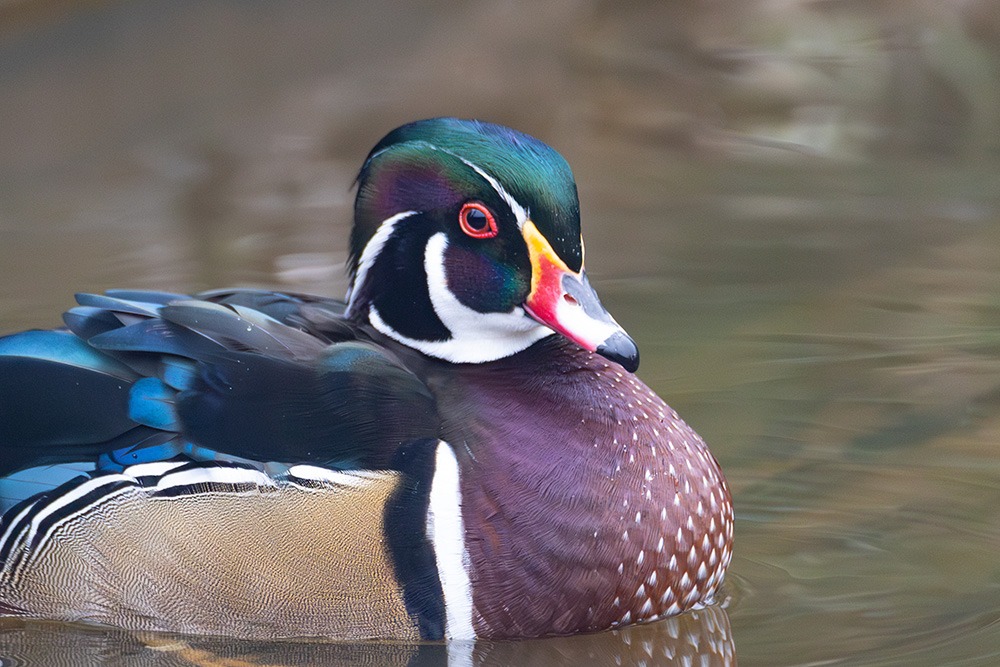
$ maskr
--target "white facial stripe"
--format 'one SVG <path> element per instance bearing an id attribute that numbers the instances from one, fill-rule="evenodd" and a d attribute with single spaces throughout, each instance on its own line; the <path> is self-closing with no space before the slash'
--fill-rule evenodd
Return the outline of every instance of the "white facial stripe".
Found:
<path id="1" fill-rule="evenodd" d="M 462 304 L 448 288 L 444 265 L 444 254 L 447 247 L 447 237 L 442 231 L 429 238 L 425 251 L 425 266 L 431 303 L 437 316 L 453 336 L 445 341 L 416 340 L 400 334 L 384 321 L 373 305 L 369 312 L 369 320 L 378 331 L 408 346 L 434 357 L 457 363 L 480 363 L 507 357 L 525 349 L 542 338 L 554 334 L 552 330 L 530 319 L 519 306 L 506 313 L 480 313 Z"/>
<path id="2" fill-rule="evenodd" d="M 529 218 L 529 211 L 508 193 L 499 182 L 482 168 L 457 154 L 444 148 L 428 144 L 431 149 L 445 153 L 454 157 L 472 169 L 481 177 L 486 180 L 502 199 L 507 203 L 515 217 L 519 229 L 523 228 Z"/>
<path id="3" fill-rule="evenodd" d="M 345 315 L 350 316 L 355 302 L 354 297 L 359 294 L 369 271 L 388 240 L 394 231 L 396 223 L 418 212 L 411 210 L 394 215 L 383 221 L 366 245 L 359 260 L 355 278 L 349 291 L 347 298 L 348 303 L 346 308 Z"/>
<path id="4" fill-rule="evenodd" d="M 491 185 L 498 194 L 508 205 L 511 209 L 515 217 L 519 229 L 523 228 L 529 217 L 529 212 L 508 193 L 497 180 L 484 171 L 483 169 L 471 162 L 461 157 L 456 155 L 456 157 L 472 169 Z"/>
<path id="5" fill-rule="evenodd" d="M 476 638 L 472 622 L 473 603 L 469 570 L 469 559 L 465 544 L 465 539 L 459 469 L 457 459 L 447 443 L 439 441 L 436 450 L 434 474 L 431 483 L 426 521 L 426 535 L 433 547 L 445 604 L 446 620 L 445 635 L 452 640 L 468 640 Z"/>
<path id="6" fill-rule="evenodd" d="M 498 195 L 510 206 L 520 230 L 530 217 L 530 211 L 519 203 L 499 182 L 482 168 L 450 150 L 422 141 L 422 143 L 432 150 L 436 150 L 454 157 L 472 169 L 492 186 Z M 368 164 L 383 153 L 391 148 L 390 146 L 371 155 L 366 164 Z"/>

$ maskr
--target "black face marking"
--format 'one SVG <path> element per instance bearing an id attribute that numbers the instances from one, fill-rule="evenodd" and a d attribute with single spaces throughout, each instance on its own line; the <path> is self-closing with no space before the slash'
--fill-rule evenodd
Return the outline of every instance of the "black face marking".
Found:
<path id="1" fill-rule="evenodd" d="M 387 241 L 369 272 L 365 287 L 374 294 L 372 302 L 382 319 L 401 335 L 417 340 L 440 341 L 449 339 L 452 335 L 435 313 L 429 294 L 424 258 L 426 244 L 433 230 L 433 226 L 425 224 L 428 216 L 417 215 L 407 219 Z"/>

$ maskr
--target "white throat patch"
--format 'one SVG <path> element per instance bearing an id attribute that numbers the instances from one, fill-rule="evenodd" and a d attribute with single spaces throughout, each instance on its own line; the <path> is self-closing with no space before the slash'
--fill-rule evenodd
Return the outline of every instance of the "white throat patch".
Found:
<path id="1" fill-rule="evenodd" d="M 519 305 L 506 313 L 480 313 L 462 304 L 448 288 L 444 264 L 444 254 L 447 247 L 447 237 L 442 231 L 429 238 L 425 250 L 424 263 L 431 303 L 437 316 L 451 333 L 451 339 L 440 341 L 416 340 L 400 334 L 384 321 L 373 305 L 369 312 L 369 320 L 378 331 L 404 344 L 428 355 L 455 363 L 480 363 L 500 359 L 520 352 L 539 340 L 556 332 L 532 320 Z"/>

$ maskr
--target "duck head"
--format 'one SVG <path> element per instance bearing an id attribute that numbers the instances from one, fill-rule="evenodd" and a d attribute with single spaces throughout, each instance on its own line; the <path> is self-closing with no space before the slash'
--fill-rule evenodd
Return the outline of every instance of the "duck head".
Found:
<path id="1" fill-rule="evenodd" d="M 585 349 L 596 352 L 634 372 L 638 365 L 638 351 L 633 341 L 601 304 L 586 276 L 576 186 L 568 163 L 553 149 L 532 137 L 501 126 L 470 120 L 439 118 L 410 123 L 391 132 L 373 148 L 359 174 L 349 264 L 351 279 L 347 314 L 355 320 L 367 321 L 383 334 L 425 354 L 454 363 L 480 363 L 510 356 L 557 332 Z"/>

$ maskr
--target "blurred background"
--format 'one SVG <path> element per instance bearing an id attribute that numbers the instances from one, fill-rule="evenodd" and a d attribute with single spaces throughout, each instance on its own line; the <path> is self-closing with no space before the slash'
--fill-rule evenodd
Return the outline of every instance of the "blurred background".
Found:
<path id="1" fill-rule="evenodd" d="M 644 359 L 639 374 L 706 438 L 727 474 L 737 503 L 737 544 L 724 604 L 741 664 L 997 664 L 1000 660 L 1000 172 L 1000 4 L 994 0 L 582 0 L 265 2 L 252 0 L 0 0 L 0 331 L 57 325 L 74 292 L 120 287 L 188 290 L 249 284 L 342 296 L 353 178 L 369 147 L 400 123 L 437 114 L 476 117 L 517 127 L 555 146 L 573 165 L 580 192 L 589 271 L 607 306 L 638 341 Z M 28 646 L 54 641 L 21 634 Z"/>

